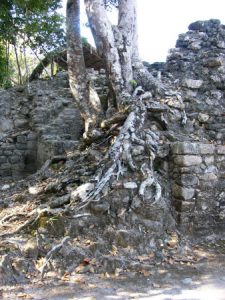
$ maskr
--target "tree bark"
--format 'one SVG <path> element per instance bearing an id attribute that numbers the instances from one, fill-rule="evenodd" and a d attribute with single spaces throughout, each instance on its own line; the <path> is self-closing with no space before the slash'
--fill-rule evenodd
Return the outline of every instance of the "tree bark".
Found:
<path id="1" fill-rule="evenodd" d="M 85 0 L 86 10 L 90 26 L 96 45 L 99 55 L 103 57 L 105 62 L 105 67 L 110 83 L 110 87 L 112 91 L 114 97 L 117 98 L 117 104 L 120 105 L 121 100 L 121 96 L 122 90 L 124 86 L 124 82 L 122 77 L 121 66 L 117 46 L 115 42 L 114 34 L 112 26 L 107 16 L 103 0 Z"/>
<path id="2" fill-rule="evenodd" d="M 91 90 L 89 81 L 85 66 L 82 43 L 80 33 L 80 0 L 68 0 L 67 3 L 67 58 L 68 70 L 70 86 L 72 93 L 79 108 L 82 116 L 85 122 L 85 132 L 87 132 L 97 123 L 98 116 L 101 111 L 100 101 L 96 94 L 90 94 Z"/>
<path id="3" fill-rule="evenodd" d="M 137 38 L 136 15 L 136 0 L 120 0 L 118 10 L 119 10 L 118 23 L 117 42 L 117 46 L 119 54 L 120 62 L 122 71 L 122 75 L 125 87 L 131 92 L 132 87 L 130 82 L 133 78 L 133 71 L 132 67 L 133 53 L 138 53 L 138 46 L 134 37 Z M 116 39 L 116 33 L 115 36 Z"/>
<path id="4" fill-rule="evenodd" d="M 15 54 L 17 67 L 18 71 L 18 84 L 22 84 L 22 77 L 21 68 L 20 66 L 18 54 L 16 44 L 12 45 L 14 46 L 14 50 Z"/>

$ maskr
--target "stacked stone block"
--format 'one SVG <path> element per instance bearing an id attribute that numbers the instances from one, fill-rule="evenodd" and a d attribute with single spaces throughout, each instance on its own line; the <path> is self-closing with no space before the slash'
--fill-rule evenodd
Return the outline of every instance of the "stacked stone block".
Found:
<path id="1" fill-rule="evenodd" d="M 224 174 L 225 160 L 225 146 L 220 145 L 186 142 L 176 142 L 171 145 L 171 154 L 172 188 L 173 204 L 177 212 L 177 219 L 182 229 L 189 230 L 196 230 L 209 228 L 213 229 L 224 225 L 225 217 L 225 209 L 224 194 L 223 190 L 225 186 L 225 178 Z"/>
<path id="2" fill-rule="evenodd" d="M 28 131 L 23 132 L 19 132 L 18 134 L 9 135 L 11 136 L 0 142 L 0 178 L 7 179 L 24 177 L 28 174 L 34 172 L 36 169 L 36 156 L 37 142 L 36 135 Z"/>

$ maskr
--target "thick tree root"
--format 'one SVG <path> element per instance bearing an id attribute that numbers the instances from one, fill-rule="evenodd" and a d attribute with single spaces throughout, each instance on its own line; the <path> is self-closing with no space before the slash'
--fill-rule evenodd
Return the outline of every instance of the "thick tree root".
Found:
<path id="1" fill-rule="evenodd" d="M 66 242 L 71 238 L 67 236 L 65 237 L 64 237 L 61 243 L 52 247 L 52 248 L 47 254 L 45 257 L 45 262 L 41 268 L 39 270 L 41 274 L 41 278 L 43 281 L 44 276 L 47 271 L 47 268 L 50 261 L 56 253 L 60 251 L 61 249 L 62 248 L 63 248 L 66 243 Z"/>
<path id="2" fill-rule="evenodd" d="M 114 143 L 109 150 L 103 162 L 103 167 L 100 167 L 94 180 L 96 182 L 92 190 L 87 193 L 86 197 L 82 199 L 82 203 L 76 207 L 77 211 L 85 208 L 92 202 L 98 202 L 102 198 L 101 193 L 105 187 L 106 187 L 115 180 L 117 181 L 120 176 L 125 176 L 126 169 L 130 172 L 139 172 L 141 166 L 137 166 L 133 157 L 132 150 L 135 146 L 142 146 L 146 154 L 149 158 L 149 163 L 145 163 L 141 170 L 144 180 L 137 184 L 140 184 L 139 191 L 139 196 L 143 198 L 147 187 L 154 187 L 155 194 L 154 199 L 154 203 L 160 200 L 161 196 L 161 188 L 159 183 L 155 177 L 153 167 L 153 162 L 156 156 L 157 150 L 158 148 L 159 136 L 149 129 L 144 129 L 147 115 L 147 108 L 144 102 L 150 95 L 147 93 L 136 98 L 132 109 L 122 127 L 119 134 Z"/>

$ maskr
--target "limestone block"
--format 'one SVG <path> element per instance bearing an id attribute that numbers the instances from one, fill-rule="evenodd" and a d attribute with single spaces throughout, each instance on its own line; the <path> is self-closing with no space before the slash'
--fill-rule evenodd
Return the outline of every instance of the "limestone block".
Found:
<path id="1" fill-rule="evenodd" d="M 2 164 L 7 163 L 8 159 L 7 156 L 0 156 L 0 164 Z"/>
<path id="2" fill-rule="evenodd" d="M 136 183 L 137 182 L 125 182 L 124 184 L 124 188 L 127 189 L 136 189 L 138 187 Z"/>
<path id="3" fill-rule="evenodd" d="M 5 163 L 1 164 L 1 170 L 11 169 L 9 168 L 11 168 L 11 164 L 9 163 Z"/>
<path id="4" fill-rule="evenodd" d="M 14 144 L 4 144 L 3 147 L 4 150 L 13 150 L 15 148 Z"/>
<path id="5" fill-rule="evenodd" d="M 225 42 L 223 41 L 218 41 L 217 43 L 217 47 L 223 49 L 225 49 Z"/>
<path id="6" fill-rule="evenodd" d="M 27 149 L 27 145 L 23 143 L 17 143 L 16 145 L 16 149 L 22 150 L 26 150 Z"/>
<path id="7" fill-rule="evenodd" d="M 205 181 L 214 181 L 218 180 L 218 178 L 216 174 L 212 173 L 205 173 L 207 174 L 199 175 L 199 179 Z"/>
<path id="8" fill-rule="evenodd" d="M 5 156 L 11 156 L 13 153 L 13 151 L 8 150 L 4 150 L 3 153 Z"/>
<path id="9" fill-rule="evenodd" d="M 71 192 L 71 200 L 75 200 L 79 199 L 83 200 L 86 199 L 86 198 L 90 192 L 91 191 L 93 190 L 95 185 L 92 183 L 87 183 L 80 185 L 78 188 Z"/>
<path id="10" fill-rule="evenodd" d="M 203 171 L 201 167 L 202 166 L 197 165 L 199 166 L 180 167 L 179 169 L 179 173 L 184 174 L 199 174 L 203 173 Z"/>
<path id="11" fill-rule="evenodd" d="M 14 123 L 15 127 L 21 128 L 27 126 L 28 125 L 28 121 L 25 119 L 17 119 L 13 121 L 15 122 Z"/>
<path id="12" fill-rule="evenodd" d="M 225 145 L 221 145 L 217 146 L 217 153 L 220 154 L 225 154 Z"/>
<path id="13" fill-rule="evenodd" d="M 214 154 L 215 152 L 215 145 L 211 144 L 199 144 L 199 148 L 200 154 Z"/>
<path id="14" fill-rule="evenodd" d="M 198 185 L 199 181 L 197 176 L 193 174 L 182 174 L 180 178 L 180 182 L 182 186 L 193 186 Z"/>
<path id="15" fill-rule="evenodd" d="M 37 134 L 33 132 L 30 132 L 27 136 L 27 140 L 30 141 L 38 139 L 37 138 Z"/>
<path id="16" fill-rule="evenodd" d="M 222 65 L 222 61 L 223 61 L 221 57 L 211 57 L 204 61 L 204 66 L 205 66 L 209 68 L 213 68 L 220 67 Z"/>
<path id="17" fill-rule="evenodd" d="M 178 210 L 177 211 L 184 213 L 184 212 L 188 213 L 186 212 L 192 212 L 194 208 L 195 204 L 195 201 L 187 201 L 180 199 L 176 199 L 173 203 L 174 207 Z"/>
<path id="18" fill-rule="evenodd" d="M 199 122 L 204 123 L 208 121 L 210 117 L 209 116 L 208 114 L 200 113 L 199 112 L 198 118 Z"/>
<path id="19" fill-rule="evenodd" d="M 27 142 L 27 137 L 24 135 L 20 135 L 22 136 L 17 136 L 17 141 L 18 143 L 22 143 L 23 144 Z"/>
<path id="20" fill-rule="evenodd" d="M 25 165 L 21 162 L 18 163 L 13 165 L 13 171 L 19 171 L 20 172 L 24 169 Z"/>
<path id="21" fill-rule="evenodd" d="M 207 167 L 204 171 L 204 173 L 212 173 L 217 174 L 218 173 L 218 169 L 215 165 L 211 165 Z"/>
<path id="22" fill-rule="evenodd" d="M 219 162 L 224 162 L 225 160 L 225 155 L 219 155 L 217 156 L 216 157 L 216 161 Z"/>
<path id="23" fill-rule="evenodd" d="M 33 140 L 31 140 L 27 142 L 27 149 L 35 149 L 37 146 L 37 142 Z"/>
<path id="24" fill-rule="evenodd" d="M 10 163 L 13 164 L 20 162 L 21 158 L 20 156 L 11 156 L 9 159 Z"/>
<path id="25" fill-rule="evenodd" d="M 173 154 L 199 154 L 199 148 L 197 143 L 183 142 L 178 142 L 171 144 L 171 150 Z"/>
<path id="26" fill-rule="evenodd" d="M 172 192 L 173 196 L 180 199 L 189 200 L 193 198 L 195 194 L 195 189 L 191 188 L 182 187 L 178 185 L 174 184 L 172 187 Z"/>
<path id="27" fill-rule="evenodd" d="M 5 118 L 1 116 L 0 123 L 0 132 L 4 132 L 11 131 L 13 128 L 13 124 L 12 120 L 8 119 L 10 118 Z"/>
<path id="28" fill-rule="evenodd" d="M 178 155 L 180 156 L 175 156 L 174 161 L 174 163 L 180 166 L 191 166 L 198 165 L 202 163 L 202 159 L 201 156 L 191 155 Z"/>
<path id="29" fill-rule="evenodd" d="M 6 178 L 4 177 L 11 176 L 12 176 L 12 170 L 10 169 L 0 169 L 0 176 Z"/>
<path id="30" fill-rule="evenodd" d="M 199 89 L 203 84 L 203 80 L 197 80 L 189 78 L 185 78 L 183 83 L 185 87 L 192 89 Z"/>
<path id="31" fill-rule="evenodd" d="M 204 159 L 205 164 L 208 166 L 213 164 L 215 159 L 214 160 L 214 156 L 206 156 Z"/>

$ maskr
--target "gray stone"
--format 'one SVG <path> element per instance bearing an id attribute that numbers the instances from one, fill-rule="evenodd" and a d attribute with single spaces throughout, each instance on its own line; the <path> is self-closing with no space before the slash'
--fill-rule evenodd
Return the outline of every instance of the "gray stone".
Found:
<path id="1" fill-rule="evenodd" d="M 2 191 L 8 190 L 10 187 L 10 185 L 8 184 L 4 184 L 1 188 Z"/>
<path id="2" fill-rule="evenodd" d="M 199 174 L 203 173 L 203 171 L 201 167 L 199 166 L 191 166 L 189 167 L 179 167 L 179 173 L 184 174 Z"/>
<path id="3" fill-rule="evenodd" d="M 13 128 L 13 124 L 12 120 L 6 118 L 1 116 L 0 121 L 0 133 L 1 131 L 4 132 L 11 131 Z"/>
<path id="4" fill-rule="evenodd" d="M 197 143 L 183 142 L 176 142 L 171 145 L 171 150 L 173 154 L 199 154 L 199 147 Z"/>
<path id="5" fill-rule="evenodd" d="M 218 180 L 218 178 L 216 174 L 212 173 L 205 173 L 207 174 L 199 175 L 199 179 L 205 181 L 214 181 Z"/>
<path id="6" fill-rule="evenodd" d="M 213 58 L 208 58 L 208 59 L 204 61 L 204 65 L 207 67 L 211 68 L 220 67 L 222 65 L 223 59 L 220 57 L 211 57 Z"/>
<path id="7" fill-rule="evenodd" d="M 19 136 L 17 136 L 17 143 L 26 143 L 27 141 L 27 137 L 23 135 Z"/>
<path id="8" fill-rule="evenodd" d="M 71 192 L 71 200 L 75 200 L 79 199 L 83 200 L 86 199 L 87 195 L 89 194 L 89 192 L 93 190 L 95 185 L 92 183 L 85 183 L 80 186 L 75 190 Z"/>
<path id="9" fill-rule="evenodd" d="M 210 166 L 208 166 L 204 171 L 204 173 L 213 173 L 217 174 L 218 172 L 218 168 L 216 166 L 212 165 Z"/>
<path id="10" fill-rule="evenodd" d="M 124 184 L 124 188 L 127 189 L 136 189 L 138 187 L 136 182 L 125 182 Z"/>
<path id="11" fill-rule="evenodd" d="M 182 174 L 180 178 L 180 183 L 184 186 L 193 186 L 198 184 L 199 182 L 198 177 L 196 175 L 192 174 Z"/>
<path id="12" fill-rule="evenodd" d="M 13 151 L 5 150 L 4 149 L 3 154 L 7 157 L 8 157 L 12 155 L 13 153 Z"/>
<path id="13" fill-rule="evenodd" d="M 28 125 L 28 121 L 25 119 L 18 119 L 14 120 L 14 126 L 19 128 L 23 128 Z"/>
<path id="14" fill-rule="evenodd" d="M 217 43 L 217 47 L 223 49 L 225 49 L 225 42 L 223 41 L 218 41 Z"/>
<path id="15" fill-rule="evenodd" d="M 31 238 L 33 239 L 28 240 L 25 245 L 24 244 L 21 248 L 21 250 L 25 257 L 34 259 L 35 260 L 37 259 L 38 253 L 38 247 L 36 238 Z"/>
<path id="16" fill-rule="evenodd" d="M 36 140 L 37 138 L 37 134 L 33 132 L 30 132 L 27 136 L 27 140 L 30 141 Z"/>
<path id="17" fill-rule="evenodd" d="M 37 147 L 37 142 L 35 140 L 31 140 L 27 142 L 27 149 L 30 150 L 38 148 Z"/>
<path id="18" fill-rule="evenodd" d="M 21 150 L 26 150 L 27 149 L 27 145 L 23 143 L 17 143 L 16 145 L 16 149 Z"/>
<path id="19" fill-rule="evenodd" d="M 225 145 L 219 145 L 221 146 L 217 146 L 217 153 L 220 154 L 225 154 Z"/>
<path id="20" fill-rule="evenodd" d="M 0 176 L 5 178 L 8 177 L 12 176 L 12 170 L 8 168 L 9 169 L 0 169 Z"/>
<path id="21" fill-rule="evenodd" d="M 193 283 L 193 282 L 192 278 L 186 278 L 182 280 L 182 283 L 186 285 L 189 285 Z"/>
<path id="22" fill-rule="evenodd" d="M 208 166 L 213 164 L 215 160 L 214 156 L 206 156 L 204 159 L 205 164 Z"/>
<path id="23" fill-rule="evenodd" d="M 189 155 L 178 155 L 180 156 L 175 156 L 174 159 L 174 163 L 180 166 L 189 166 L 200 165 L 202 163 L 202 159 L 201 156 Z"/>
<path id="24" fill-rule="evenodd" d="M 211 144 L 199 144 L 199 148 L 200 154 L 214 154 L 215 150 L 215 145 Z"/>
<path id="25" fill-rule="evenodd" d="M 21 159 L 21 157 L 19 156 L 13 156 L 9 158 L 10 163 L 12 164 L 19 163 Z"/>
<path id="26" fill-rule="evenodd" d="M 195 194 L 195 189 L 191 188 L 182 187 L 178 185 L 174 184 L 173 183 L 172 190 L 173 196 L 179 199 L 189 200 L 193 198 Z"/>
<path id="27" fill-rule="evenodd" d="M 70 201 L 70 196 L 71 195 L 67 194 L 66 195 L 59 197 L 53 200 L 49 205 L 50 208 L 55 208 L 60 207 L 64 205 L 69 203 Z"/>
<path id="28" fill-rule="evenodd" d="M 6 156 L 0 156 L 0 164 L 3 164 L 8 162 L 8 157 Z"/>
<path id="29" fill-rule="evenodd" d="M 203 80 L 197 80 L 189 78 L 186 78 L 183 83 L 185 87 L 186 86 L 187 88 L 194 89 L 199 89 L 203 84 Z"/>
<path id="30" fill-rule="evenodd" d="M 204 123 L 208 121 L 210 117 L 209 116 L 208 114 L 200 113 L 199 112 L 198 118 L 199 122 Z"/>
<path id="31" fill-rule="evenodd" d="M 1 163 L 1 168 L 2 170 L 9 169 L 11 168 L 11 164 L 9 163 L 3 163 L 2 165 Z"/>

